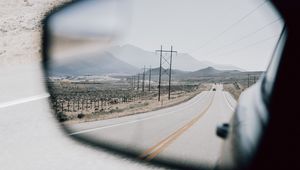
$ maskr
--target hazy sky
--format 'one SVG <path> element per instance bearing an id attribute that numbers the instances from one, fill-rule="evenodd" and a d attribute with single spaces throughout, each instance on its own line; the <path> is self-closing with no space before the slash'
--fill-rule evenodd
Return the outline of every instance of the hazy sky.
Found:
<path id="1" fill-rule="evenodd" d="M 162 46 L 167 49 L 172 44 L 174 49 L 181 53 L 188 53 L 199 60 L 209 61 L 221 64 L 231 64 L 249 70 L 265 70 L 269 61 L 276 42 L 283 27 L 283 23 L 275 11 L 268 1 L 258 0 L 131 0 L 131 10 L 129 8 L 130 20 L 128 29 L 120 44 L 131 44 L 142 48 L 149 51 L 154 51 Z"/>

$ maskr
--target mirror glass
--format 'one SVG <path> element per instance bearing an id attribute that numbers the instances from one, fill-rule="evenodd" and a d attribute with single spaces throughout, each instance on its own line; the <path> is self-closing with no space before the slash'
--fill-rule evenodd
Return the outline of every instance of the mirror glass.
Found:
<path id="1" fill-rule="evenodd" d="M 223 140 L 215 135 L 215 129 L 218 124 L 230 121 L 240 94 L 249 87 L 258 81 L 267 66 L 283 25 L 282 21 L 274 11 L 268 1 L 232 0 L 228 1 L 170 0 L 153 0 L 149 1 L 137 0 L 128 1 L 110 0 L 87 0 L 76 1 L 61 8 L 49 15 L 46 21 L 46 54 L 45 67 L 47 84 L 51 97 L 51 105 L 58 120 L 67 131 L 68 135 L 85 139 L 97 144 L 130 154 L 139 159 L 149 161 L 170 161 L 187 166 L 201 166 L 214 167 L 220 155 Z"/>

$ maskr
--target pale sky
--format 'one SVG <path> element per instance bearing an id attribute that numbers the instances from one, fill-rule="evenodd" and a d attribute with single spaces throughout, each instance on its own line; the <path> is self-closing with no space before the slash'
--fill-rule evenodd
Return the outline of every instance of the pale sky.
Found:
<path id="1" fill-rule="evenodd" d="M 122 44 L 131 44 L 149 51 L 154 51 L 162 45 L 166 48 L 171 48 L 168 46 L 173 45 L 174 49 L 181 53 L 188 53 L 200 61 L 209 61 L 220 64 L 230 64 L 248 70 L 264 70 L 266 69 L 275 45 L 283 26 L 283 22 L 280 20 L 278 15 L 268 1 L 258 0 L 161 0 L 131 0 L 131 5 L 129 9 L 130 22 L 127 30 L 119 43 Z"/>
<path id="2" fill-rule="evenodd" d="M 92 36 L 100 35 L 101 36 L 106 35 L 118 38 L 112 45 L 119 45 L 130 44 L 139 47 L 148 51 L 154 51 L 159 49 L 162 44 L 165 49 L 169 49 L 171 44 L 179 53 L 188 53 L 200 61 L 209 61 L 218 64 L 226 64 L 233 65 L 248 70 L 265 70 L 270 60 L 273 50 L 278 39 L 283 26 L 283 22 L 269 2 L 262 0 L 109 0 L 105 1 L 93 0 L 85 5 L 75 6 L 58 14 L 59 17 L 53 17 L 53 31 L 65 34 L 72 34 L 91 33 Z"/>

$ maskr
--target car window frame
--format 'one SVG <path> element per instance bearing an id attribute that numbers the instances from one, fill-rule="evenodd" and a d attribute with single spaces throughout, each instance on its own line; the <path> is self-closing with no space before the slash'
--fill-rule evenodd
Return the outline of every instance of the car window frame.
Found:
<path id="1" fill-rule="evenodd" d="M 281 32 L 280 36 L 275 46 L 274 50 L 272 54 L 272 58 L 268 66 L 267 70 L 264 74 L 263 76 L 261 89 L 264 103 L 268 106 L 270 102 L 270 98 L 274 88 L 275 79 L 278 71 L 278 68 L 280 64 L 283 50 L 285 46 L 287 38 L 287 30 L 285 25 L 284 25 Z"/>

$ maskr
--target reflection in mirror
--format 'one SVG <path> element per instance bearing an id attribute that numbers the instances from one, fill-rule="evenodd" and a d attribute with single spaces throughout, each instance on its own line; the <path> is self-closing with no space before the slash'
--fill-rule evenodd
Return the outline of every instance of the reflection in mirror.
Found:
<path id="1" fill-rule="evenodd" d="M 277 40 L 283 24 L 268 2 L 237 1 L 233 0 L 224 2 L 216 1 L 196 1 L 191 0 L 161 1 L 156 0 L 150 1 L 133 0 L 129 2 L 116 0 L 87 0 L 76 2 L 50 15 L 47 21 L 48 48 L 47 73 L 48 88 L 51 95 L 51 103 L 59 121 L 68 129 L 69 135 L 83 137 L 92 141 L 112 146 L 134 154 L 139 159 L 150 161 L 172 161 L 188 167 L 204 165 L 208 167 L 214 167 L 220 155 L 223 140 L 215 136 L 215 127 L 219 124 L 230 121 L 239 96 L 244 90 L 256 82 L 265 69 Z"/>

